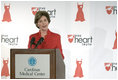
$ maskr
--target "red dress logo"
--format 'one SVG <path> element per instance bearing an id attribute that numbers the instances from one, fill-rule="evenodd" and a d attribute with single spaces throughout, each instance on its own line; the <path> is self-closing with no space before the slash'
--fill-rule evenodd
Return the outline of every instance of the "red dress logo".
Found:
<path id="1" fill-rule="evenodd" d="M 36 7 L 32 7 L 31 9 L 32 11 L 33 16 L 34 15 L 40 10 Z"/>
<path id="2" fill-rule="evenodd" d="M 9 72 L 8 65 L 8 60 L 4 60 L 3 58 L 3 68 L 2 66 L 1 76 L 7 76 L 5 77 L 9 76 Z"/>
<path id="3" fill-rule="evenodd" d="M 82 11 L 83 7 L 83 3 L 82 5 L 77 4 L 78 12 L 77 12 L 75 21 L 81 21 L 81 22 L 85 21 L 84 16 L 83 9 Z"/>
<path id="4" fill-rule="evenodd" d="M 80 61 L 78 61 L 76 60 L 77 67 L 76 68 L 74 77 L 78 77 L 82 78 L 83 77 L 83 73 L 81 65 L 82 64 L 82 60 Z"/>
<path id="5" fill-rule="evenodd" d="M 106 6 L 106 12 L 109 14 L 111 14 L 113 9 L 113 6 Z"/>
<path id="6" fill-rule="evenodd" d="M 68 40 L 71 44 L 73 42 L 74 36 L 75 35 L 68 35 Z"/>
<path id="7" fill-rule="evenodd" d="M 109 71 L 112 65 L 112 63 L 104 63 L 105 67 L 106 70 Z"/>
<path id="8" fill-rule="evenodd" d="M 117 49 L 117 31 L 115 34 L 116 38 L 114 44 L 113 49 Z"/>
<path id="9" fill-rule="evenodd" d="M 5 5 L 4 3 L 4 7 L 5 11 L 4 13 L 2 22 L 6 21 L 9 22 L 11 21 L 11 18 L 9 10 L 10 8 L 10 3 L 9 5 Z"/>

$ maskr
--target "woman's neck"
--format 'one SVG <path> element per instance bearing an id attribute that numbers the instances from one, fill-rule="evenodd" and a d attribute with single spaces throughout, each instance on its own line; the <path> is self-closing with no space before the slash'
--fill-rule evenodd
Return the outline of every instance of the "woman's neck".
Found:
<path id="1" fill-rule="evenodd" d="M 41 37 L 44 37 L 44 39 L 47 34 L 48 30 L 41 30 Z"/>

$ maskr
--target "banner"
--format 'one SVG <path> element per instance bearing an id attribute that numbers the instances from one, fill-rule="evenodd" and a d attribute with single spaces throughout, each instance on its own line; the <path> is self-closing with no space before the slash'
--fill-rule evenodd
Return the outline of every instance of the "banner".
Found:
<path id="1" fill-rule="evenodd" d="M 37 11 L 46 11 L 49 13 L 51 20 L 49 27 L 50 31 L 57 33 L 61 35 L 61 40 L 62 48 L 65 59 L 64 58 L 66 73 L 66 79 L 117 79 L 117 1 L 0 1 L 1 3 L 0 23 L 1 37 L 1 78 L 3 79 L 7 78 L 8 80 L 10 77 L 10 49 L 13 48 L 26 48 L 27 50 L 28 46 L 29 36 L 39 31 L 39 30 L 34 23 L 34 17 Z"/>

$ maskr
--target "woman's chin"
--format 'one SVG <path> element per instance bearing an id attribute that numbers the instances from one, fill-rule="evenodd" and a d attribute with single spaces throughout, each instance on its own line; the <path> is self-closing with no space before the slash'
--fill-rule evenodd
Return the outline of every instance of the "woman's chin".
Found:
<path id="1" fill-rule="evenodd" d="M 43 28 L 42 31 L 47 31 L 48 29 L 47 28 Z"/>

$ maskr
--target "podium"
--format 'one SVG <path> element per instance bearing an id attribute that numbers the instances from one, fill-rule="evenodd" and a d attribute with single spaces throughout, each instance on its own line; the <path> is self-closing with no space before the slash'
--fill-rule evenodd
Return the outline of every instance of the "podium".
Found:
<path id="1" fill-rule="evenodd" d="M 65 79 L 65 65 L 59 49 L 39 49 L 41 50 L 37 49 L 11 49 L 10 52 L 10 78 L 13 79 Z"/>

